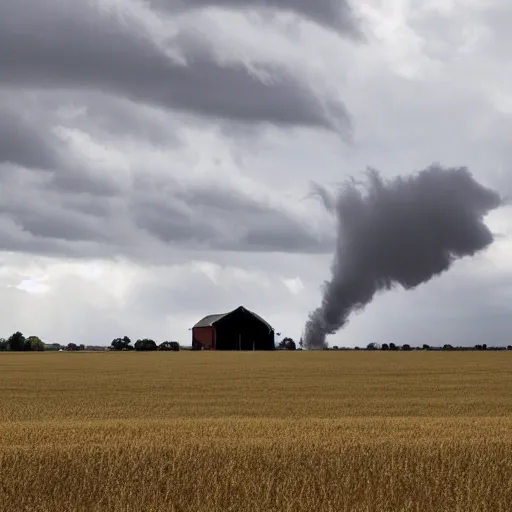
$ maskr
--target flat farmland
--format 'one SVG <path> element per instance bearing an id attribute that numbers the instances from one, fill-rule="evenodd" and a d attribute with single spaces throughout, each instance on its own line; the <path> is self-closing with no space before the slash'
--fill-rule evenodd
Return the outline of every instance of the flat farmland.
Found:
<path id="1" fill-rule="evenodd" d="M 0 353 L 0 510 L 4 512 L 127 511 L 183 512 L 360 511 L 496 512 L 512 510 L 512 352 L 353 352 L 199 353 L 182 351 L 178 353 Z"/>

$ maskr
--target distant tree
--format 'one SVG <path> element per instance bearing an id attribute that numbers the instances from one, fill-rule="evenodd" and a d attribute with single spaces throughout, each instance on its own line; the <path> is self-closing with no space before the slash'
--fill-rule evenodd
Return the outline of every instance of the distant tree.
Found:
<path id="1" fill-rule="evenodd" d="M 387 343 L 383 343 L 381 347 L 381 350 L 388 351 L 390 348 L 388 344 Z"/>
<path id="2" fill-rule="evenodd" d="M 78 350 L 83 351 L 85 350 L 85 346 L 84 344 L 80 344 L 78 348 Z"/>
<path id="3" fill-rule="evenodd" d="M 158 346 L 158 350 L 165 351 L 178 351 L 180 350 L 180 346 L 178 342 L 174 341 L 168 342 L 170 341 L 165 341 Z"/>
<path id="4" fill-rule="evenodd" d="M 67 346 L 67 350 L 70 351 L 77 351 L 78 349 L 78 345 L 74 343 L 69 343 Z"/>
<path id="5" fill-rule="evenodd" d="M 482 346 L 482 350 L 487 350 L 487 344 L 483 344 Z"/>
<path id="6" fill-rule="evenodd" d="M 43 351 L 45 350 L 45 346 L 41 339 L 39 337 L 35 336 L 30 336 L 26 339 L 25 346 L 26 344 L 26 349 L 30 351 Z"/>
<path id="7" fill-rule="evenodd" d="M 25 343 L 26 339 L 25 338 L 21 332 L 17 331 L 17 332 L 11 335 L 8 340 L 8 343 L 10 350 L 15 351 L 21 351 L 25 350 Z"/>
<path id="8" fill-rule="evenodd" d="M 423 344 L 423 350 L 430 350 L 430 346 L 427 344 Z"/>
<path id="9" fill-rule="evenodd" d="M 396 347 L 395 343 L 390 343 L 389 345 L 389 349 L 393 351 L 398 350 L 397 345 Z"/>
<path id="10" fill-rule="evenodd" d="M 412 350 L 411 346 L 409 344 L 405 344 L 402 346 L 402 350 L 407 351 L 408 351 Z"/>
<path id="11" fill-rule="evenodd" d="M 9 349 L 8 341 L 3 338 L 0 338 L 0 351 L 5 351 Z"/>
<path id="12" fill-rule="evenodd" d="M 378 350 L 380 349 L 380 345 L 377 343 L 374 342 L 367 345 L 367 350 Z"/>
<path id="13" fill-rule="evenodd" d="M 157 350 L 157 345 L 155 341 L 150 339 L 138 339 L 135 344 L 134 347 L 136 351 L 150 351 Z"/>
<path id="14" fill-rule="evenodd" d="M 359 350 L 361 349 L 357 346 L 353 348 L 355 349 L 354 350 L 360 351 Z"/>
<path id="15" fill-rule="evenodd" d="M 287 349 L 287 346 L 290 341 L 294 342 L 293 341 L 293 339 L 289 337 L 286 337 L 282 339 L 278 345 L 278 349 Z"/>
<path id="16" fill-rule="evenodd" d="M 449 344 L 445 344 L 443 347 L 443 350 L 451 351 L 455 349 L 454 348 L 453 346 Z"/>
<path id="17" fill-rule="evenodd" d="M 512 350 L 512 345 L 508 345 L 507 348 L 507 350 Z"/>
<path id="18" fill-rule="evenodd" d="M 332 347 L 333 350 L 337 350 L 340 348 L 336 345 Z"/>
<path id="19" fill-rule="evenodd" d="M 285 349 L 288 350 L 296 350 L 296 344 L 293 339 L 289 338 L 284 338 L 288 340 L 287 341 L 285 345 Z"/>
<path id="20" fill-rule="evenodd" d="M 118 338 L 114 339 L 111 343 L 111 346 L 113 350 L 128 350 L 132 347 L 130 346 L 131 342 L 131 339 L 127 336 L 122 337 L 124 338 Z"/>

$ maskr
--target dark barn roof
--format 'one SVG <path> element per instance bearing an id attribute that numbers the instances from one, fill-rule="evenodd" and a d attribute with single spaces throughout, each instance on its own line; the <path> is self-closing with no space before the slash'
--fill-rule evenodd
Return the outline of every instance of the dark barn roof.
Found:
<path id="1" fill-rule="evenodd" d="M 242 306 L 234 310 L 227 313 L 221 314 L 208 315 L 195 324 L 194 327 L 206 327 L 213 326 L 217 322 L 223 318 L 237 311 L 241 310 L 250 314 L 256 318 L 268 327 L 272 332 L 274 329 L 264 319 L 255 313 L 247 309 Z"/>
<path id="2" fill-rule="evenodd" d="M 205 327 L 212 326 L 214 323 L 222 318 L 228 314 L 226 313 L 222 314 L 215 314 L 206 316 L 201 320 L 194 325 L 194 327 Z"/>

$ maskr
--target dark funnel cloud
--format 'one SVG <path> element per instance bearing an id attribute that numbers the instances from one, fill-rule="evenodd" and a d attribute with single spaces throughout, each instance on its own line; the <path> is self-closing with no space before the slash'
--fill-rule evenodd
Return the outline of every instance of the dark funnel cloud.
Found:
<path id="1" fill-rule="evenodd" d="M 483 220 L 485 215 L 502 204 L 502 199 L 498 193 L 479 184 L 466 168 L 444 168 L 434 165 L 414 175 L 384 180 L 376 170 L 369 170 L 366 183 L 349 180 L 334 198 L 316 185 L 315 190 L 337 221 L 337 240 L 331 279 L 324 284 L 321 306 L 310 313 L 304 332 L 304 345 L 311 349 L 325 347 L 327 335 L 332 335 L 346 324 L 352 312 L 363 309 L 379 290 L 389 290 L 398 284 L 407 289 L 412 289 L 449 269 L 454 261 L 465 256 L 471 256 L 489 246 L 493 241 L 493 235 Z"/>

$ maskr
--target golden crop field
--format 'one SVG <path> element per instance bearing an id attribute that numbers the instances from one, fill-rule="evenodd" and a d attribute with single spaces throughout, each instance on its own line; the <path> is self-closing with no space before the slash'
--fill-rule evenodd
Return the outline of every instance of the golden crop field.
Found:
<path id="1" fill-rule="evenodd" d="M 197 353 L 184 351 L 149 353 L 0 353 L 0 511 L 5 512 L 127 511 L 183 512 L 362 511 L 495 512 L 512 510 L 512 353 L 356 352 Z"/>

